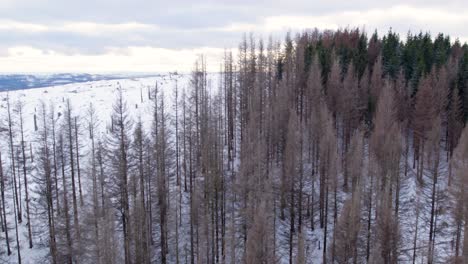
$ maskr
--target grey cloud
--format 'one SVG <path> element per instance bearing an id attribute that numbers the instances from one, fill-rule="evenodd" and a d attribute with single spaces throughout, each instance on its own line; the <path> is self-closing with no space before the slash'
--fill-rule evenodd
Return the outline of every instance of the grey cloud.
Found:
<path id="1" fill-rule="evenodd" d="M 67 54 L 102 54 L 110 48 L 123 49 L 130 46 L 146 46 L 175 49 L 188 49 L 200 47 L 220 47 L 235 48 L 242 35 L 240 31 L 223 30 L 222 28 L 234 24 L 243 24 L 260 25 L 266 17 L 283 15 L 288 16 L 331 16 L 350 11 L 363 12 L 377 8 L 389 8 L 396 5 L 410 5 L 416 7 L 431 7 L 456 13 L 466 7 L 462 0 L 446 0 L 442 5 L 437 0 L 389 1 L 378 1 L 364 0 L 352 1 L 330 0 L 325 2 L 317 0 L 290 0 L 250 1 L 246 0 L 190 1 L 167 1 L 125 0 L 121 1 L 109 0 L 90 0 L 74 1 L 52 0 L 2 0 L 0 4 L 0 17 L 4 19 L 48 26 L 54 28 L 72 22 L 83 22 L 113 24 L 133 22 L 152 25 L 157 28 L 145 29 L 136 29 L 108 32 L 93 32 L 97 34 L 84 34 L 83 32 L 52 30 L 37 32 L 19 31 L 0 29 L 0 43 L 5 47 L 22 45 L 35 47 L 44 50 L 52 50 Z M 409 30 L 430 29 L 435 34 L 440 31 L 463 37 L 468 35 L 468 30 L 462 25 L 451 25 L 450 27 L 417 21 L 411 24 L 406 21 L 395 21 L 391 20 L 365 26 L 371 31 L 375 28 L 386 29 L 391 26 L 403 33 Z M 5 49 L 0 49 L 0 56 L 6 54 Z M 304 28 L 316 26 L 305 24 Z"/>
<path id="2" fill-rule="evenodd" d="M 219 47 L 229 47 L 229 45 L 237 43 L 241 36 L 240 32 L 226 32 L 220 31 L 215 34 L 211 31 L 181 30 L 158 30 L 143 32 L 127 32 L 108 34 L 89 35 L 71 32 L 57 32 L 31 33 L 4 31 L 0 30 L 0 42 L 4 46 L 31 46 L 45 50 L 52 50 L 71 55 L 76 54 L 83 54 L 94 55 L 106 52 L 108 47 L 123 48 L 130 46 L 149 46 L 161 48 L 180 49 L 191 49 L 191 48 L 212 46 Z M 7 54 L 3 52 L 3 55 Z"/>
<path id="3" fill-rule="evenodd" d="M 366 10 L 374 8 L 386 8 L 397 5 L 407 5 L 439 7 L 455 10 L 466 6 L 466 2 L 462 0 L 449 0 L 441 2 L 437 0 L 405 0 L 389 1 L 359 0 L 355 1 L 329 0 L 325 2 L 321 0 L 272 0 L 268 1 L 262 0 L 258 1 L 236 0 L 205 0 L 201 1 L 185 0 L 175 0 L 171 1 L 161 0 L 148 1 L 144 0 L 85 0 L 77 1 L 49 0 L 6 0 L 7 4 L 0 3 L 0 17 L 32 22 L 43 22 L 75 20 L 84 21 L 112 23 L 135 21 L 146 23 L 159 24 L 176 28 L 194 27 L 198 28 L 214 25 L 224 25 L 234 22 L 255 22 L 260 17 L 279 15 L 317 15 L 334 12 L 360 10 Z"/>

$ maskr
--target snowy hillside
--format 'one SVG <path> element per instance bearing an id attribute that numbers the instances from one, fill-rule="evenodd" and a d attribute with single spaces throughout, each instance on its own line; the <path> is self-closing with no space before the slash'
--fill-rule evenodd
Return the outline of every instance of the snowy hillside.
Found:
<path id="1" fill-rule="evenodd" d="M 61 73 L 57 74 L 0 74 L 0 91 L 4 91 L 19 90 L 27 88 L 34 88 L 45 87 L 69 84 L 85 83 L 88 82 L 96 81 L 115 80 L 133 78 L 138 78 L 155 76 L 159 76 L 161 74 L 96 74 L 74 73 Z"/>
<path id="2" fill-rule="evenodd" d="M 89 105 L 93 104 L 96 108 L 98 115 L 100 121 L 106 123 L 110 117 L 112 106 L 116 98 L 116 91 L 121 87 L 124 93 L 128 106 L 139 110 L 130 112 L 136 115 L 141 114 L 143 118 L 149 116 L 151 112 L 151 103 L 148 99 L 148 92 L 157 85 L 166 95 L 170 99 L 172 95 L 172 90 L 177 83 L 181 90 L 188 85 L 189 76 L 185 75 L 168 75 L 170 74 L 157 77 L 137 78 L 113 80 L 104 80 L 47 87 L 5 92 L 0 93 L 2 100 L 0 108 L 4 114 L 6 107 L 6 98 L 8 95 L 13 105 L 17 100 L 24 102 L 24 113 L 25 129 L 27 137 L 34 137 L 34 114 L 39 117 L 39 109 L 41 102 L 48 104 L 54 104 L 57 115 L 63 114 L 65 103 L 69 98 L 75 111 L 80 117 L 84 118 Z"/>
<path id="3" fill-rule="evenodd" d="M 456 209 L 462 208 L 466 189 L 461 177 L 465 171 L 463 151 L 467 144 L 461 142 L 451 158 L 443 145 L 442 127 L 434 125 L 420 157 L 416 157 L 414 136 L 394 124 L 392 90 L 383 90 L 375 115 L 373 131 L 361 124 L 348 137 L 344 131 L 346 123 L 334 118 L 324 102 L 332 97 L 310 91 L 310 113 L 303 114 L 309 123 L 301 124 L 287 93 L 295 90 L 282 87 L 281 80 L 269 97 L 240 81 L 244 86 L 229 85 L 232 73 L 217 74 L 195 71 L 190 75 L 163 75 L 156 77 L 98 81 L 0 93 L 0 149 L 4 181 L 1 213 L 8 232 L 0 232 L 0 263 L 69 263 L 182 263 L 191 260 L 195 263 L 257 263 L 259 259 L 266 263 L 348 263 L 351 258 L 358 263 L 421 263 L 429 259 L 450 262 L 461 251 L 457 247 L 466 236 L 462 232 L 463 221 Z M 316 78 L 311 90 L 320 88 L 321 78 Z M 460 142 L 468 141 L 468 131 L 465 127 Z M 27 209 L 26 191 L 29 191 L 29 215 Z M 91 116 L 90 105 L 95 107 L 95 117 Z"/>
<path id="4" fill-rule="evenodd" d="M 40 111 L 42 102 L 55 108 L 55 112 L 58 124 L 63 118 L 67 100 L 69 99 L 76 117 L 83 120 L 87 119 L 87 111 L 92 103 L 95 107 L 99 122 L 100 131 L 104 133 L 110 122 L 112 107 L 116 99 L 117 89 L 121 88 L 130 111 L 135 121 L 141 116 L 146 128 L 150 127 L 152 120 L 152 112 L 153 102 L 148 99 L 148 92 L 152 91 L 156 85 L 169 101 L 173 96 L 173 90 L 177 83 L 180 91 L 187 87 L 189 80 L 189 75 L 180 75 L 162 74 L 161 76 L 153 77 L 95 81 L 23 90 L 18 90 L 0 93 L 0 128 L 1 132 L 0 148 L 2 152 L 4 171 L 5 175 L 12 175 L 6 161 L 8 146 L 7 119 L 7 96 L 13 106 L 19 102 L 23 102 L 24 127 L 25 141 L 32 142 L 33 152 L 37 150 L 35 146 L 38 139 L 38 133 L 35 129 L 35 115 L 39 126 Z M 31 209 L 34 248 L 30 249 L 28 243 L 27 220 L 18 225 L 19 235 L 19 240 L 21 247 L 22 263 L 42 263 L 49 252 L 48 248 L 44 245 L 45 241 L 43 235 L 34 235 L 43 233 L 46 227 L 40 218 L 33 217 L 40 211 Z M 11 180 L 7 180 L 6 188 L 7 210 L 7 221 L 11 230 L 10 237 L 12 248 L 12 255 L 8 257 L 4 248 L 5 233 L 0 231 L 0 240 L 2 244 L 0 248 L 0 262 L 17 263 L 16 241 L 14 237 L 15 230 L 14 225 L 12 195 L 10 188 L 13 184 Z M 89 140 L 83 126 L 82 153 L 89 153 Z M 38 200 L 37 195 L 32 191 L 36 189 L 35 183 L 30 179 L 29 187 L 31 200 Z M 24 185 L 21 206 L 25 208 Z M 171 110 L 172 108 L 169 104 L 166 109 Z M 32 168 L 29 173 L 36 174 Z M 84 184 L 90 184 L 85 179 Z M 15 138 L 20 137 L 16 133 Z"/>

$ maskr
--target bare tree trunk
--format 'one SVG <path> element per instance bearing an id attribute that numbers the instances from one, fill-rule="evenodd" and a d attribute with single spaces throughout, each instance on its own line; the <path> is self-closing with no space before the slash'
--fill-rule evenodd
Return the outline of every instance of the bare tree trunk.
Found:
<path id="1" fill-rule="evenodd" d="M 323 245 L 323 257 L 322 255 L 323 262 L 321 263 L 327 263 L 327 241 L 328 217 L 328 186 L 326 183 L 325 189 L 324 200 L 325 198 L 324 212 L 323 223 L 324 221 L 323 234 L 323 240 L 324 238 Z"/>
<path id="2" fill-rule="evenodd" d="M 368 201 L 367 208 L 368 206 L 367 219 L 367 223 L 366 252 L 366 261 L 369 262 L 370 252 L 371 234 L 372 220 L 372 216 L 373 196 L 373 181 L 374 175 L 373 177 L 373 172 L 370 172 L 370 184 L 368 197 Z"/>
<path id="3" fill-rule="evenodd" d="M 191 260 L 191 264 L 195 264 L 194 247 L 194 212 L 194 201 L 193 197 L 194 193 L 193 189 L 193 180 L 192 149 L 192 136 L 190 132 L 189 137 L 189 171 L 189 178 L 190 200 L 190 248 Z"/>
<path id="4" fill-rule="evenodd" d="M 415 232 L 413 242 L 413 250 L 412 263 L 415 264 L 416 262 L 416 256 L 418 238 L 419 220 L 419 215 L 420 211 L 419 204 L 419 193 L 418 195 L 416 205 L 416 217 L 415 228 Z"/>
<path id="5" fill-rule="evenodd" d="M 77 166 L 78 183 L 80 199 L 80 206 L 83 206 L 83 199 L 82 190 L 81 179 L 80 160 L 80 151 L 78 134 L 78 126 L 77 117 L 74 118 L 75 137 L 76 154 Z"/>
<path id="6" fill-rule="evenodd" d="M 291 204 L 290 211 L 290 222 L 289 241 L 289 264 L 292 264 L 293 262 L 293 239 L 295 231 L 295 221 L 294 202 L 294 189 L 292 186 L 291 190 L 290 199 Z M 294 180 L 292 180 L 292 185 L 293 187 L 294 183 Z"/>
<path id="7" fill-rule="evenodd" d="M 420 183 L 424 182 L 423 181 L 424 167 L 424 151 L 425 143 L 423 138 L 421 145 L 422 144 L 420 157 L 419 173 L 419 177 L 418 178 Z"/>
<path id="8" fill-rule="evenodd" d="M 31 221 L 30 217 L 29 196 L 28 183 L 27 176 L 27 172 L 25 144 L 24 138 L 23 117 L 23 106 L 21 102 L 20 102 L 18 106 L 20 123 L 21 145 L 22 162 L 23 172 L 24 181 L 25 193 L 26 204 L 27 224 L 28 230 L 29 248 L 33 248 Z M 57 201 L 59 200 L 58 198 Z M 58 207 L 58 202 L 57 205 Z"/>
<path id="9" fill-rule="evenodd" d="M 73 151 L 73 139 L 72 116 L 71 109 L 70 100 L 67 100 L 67 116 L 68 142 L 69 153 L 70 163 L 71 174 L 72 186 L 73 210 L 73 214 L 75 234 L 77 241 L 80 241 L 80 233 L 79 220 L 77 201 L 76 191 L 75 178 L 75 168 L 74 159 L 75 157 Z"/>
<path id="10" fill-rule="evenodd" d="M 435 229 L 434 224 L 435 226 L 436 208 L 436 202 L 437 198 L 436 194 L 437 192 L 436 188 L 437 188 L 438 169 L 439 157 L 437 157 L 432 172 L 433 180 L 432 184 L 431 199 L 431 209 L 430 220 L 429 227 L 430 225 L 429 234 L 429 245 L 428 262 L 429 264 L 433 263 L 433 250 L 432 243 L 434 239 L 435 233 Z"/>
<path id="11" fill-rule="evenodd" d="M 20 203 L 18 201 L 22 199 L 18 197 L 18 189 L 16 173 L 15 156 L 14 152 L 13 133 L 13 123 L 11 113 L 10 99 L 7 95 L 7 104 L 8 124 L 9 142 L 10 152 L 11 164 L 11 168 L 13 179 L 14 188 L 13 192 L 16 205 Z M 20 223 L 22 222 L 22 213 L 19 206 L 18 205 L 15 209 L 15 214 L 17 214 L 19 224 Z"/>
<path id="12" fill-rule="evenodd" d="M 151 193 L 152 187 L 151 174 L 149 174 L 147 178 L 147 185 L 146 183 L 147 189 L 146 193 L 147 197 L 147 201 L 146 205 L 147 217 L 148 224 L 147 225 L 147 239 L 148 247 L 147 245 L 148 251 L 148 261 L 151 261 L 150 256 L 151 256 L 150 252 L 151 248 L 150 246 L 154 245 L 153 234 L 153 224 L 152 203 L 152 197 Z M 151 161 L 153 157 L 150 152 L 148 150 L 147 161 L 149 167 L 148 170 L 152 170 L 153 169 L 151 166 Z"/>
<path id="13" fill-rule="evenodd" d="M 59 197 L 58 184 L 58 177 L 57 156 L 57 150 L 56 141 L 55 116 L 54 107 L 53 104 L 50 108 L 50 116 L 52 127 L 52 150 L 53 160 L 54 172 L 55 192 L 55 196 Z M 57 198 L 56 201 L 57 214 L 60 215 L 60 210 L 61 210 L 59 199 Z"/>
<path id="14" fill-rule="evenodd" d="M 455 257 L 457 260 L 460 256 L 460 247 L 461 243 L 462 229 L 462 225 L 461 221 L 457 221 L 457 225 L 455 235 Z"/>
<path id="15" fill-rule="evenodd" d="M 4 222 L 2 223 L 4 224 L 5 240 L 7 248 L 7 253 L 9 257 L 11 255 L 11 251 L 9 241 L 8 229 L 6 213 L 5 200 L 5 181 L 3 173 L 3 165 L 1 156 L 1 152 L 0 154 L 0 185 L 1 189 L 2 205 L 2 210 Z M 3 224 L 2 227 L 3 229 Z"/>
<path id="16" fill-rule="evenodd" d="M 21 249 L 19 237 L 18 226 L 18 219 L 16 214 L 14 214 L 15 226 L 16 242 L 17 254 L 18 264 L 21 264 L 22 262 L 21 253 Z M 16 202 L 18 200 L 14 199 L 13 200 L 13 205 L 14 211 L 16 211 L 18 206 Z M 12 188 L 13 189 L 13 185 Z M 15 190 L 11 190 L 13 191 Z"/>
<path id="17" fill-rule="evenodd" d="M 336 225 L 338 216 L 337 199 L 337 180 L 335 180 L 334 185 L 334 200 L 333 198 L 334 204 L 333 225 L 333 233 L 335 234 L 336 229 Z M 337 236 L 333 235 L 332 242 L 331 262 L 332 263 L 334 263 L 335 259 L 336 249 L 336 237 Z"/>
<path id="18" fill-rule="evenodd" d="M 0 220 L 1 232 L 5 232 L 5 228 L 3 218 L 3 209 L 1 201 L 0 203 Z M 2 180 L 0 177 L 0 181 Z M 1 193 L 1 188 L 0 191 Z M 0 198 L 1 200 L 1 195 Z"/>
<path id="19" fill-rule="evenodd" d="M 34 162 L 34 157 L 33 152 L 32 143 L 30 143 L 30 156 L 31 162 Z"/>
<path id="20" fill-rule="evenodd" d="M 302 132 L 300 136 L 300 145 L 299 152 L 300 150 L 299 157 L 299 189 L 298 193 L 299 195 L 298 201 L 299 205 L 298 210 L 298 230 L 302 231 L 302 227 L 303 207 L 303 184 L 304 186 L 303 177 L 303 145 Z"/>
<path id="21" fill-rule="evenodd" d="M 180 175 L 179 162 L 179 132 L 178 127 L 179 123 L 178 118 L 178 91 L 177 82 L 176 80 L 175 93 L 175 145 L 176 151 L 175 149 L 176 155 L 176 175 L 177 185 L 178 187 L 181 183 Z"/>
<path id="22" fill-rule="evenodd" d="M 21 212 L 23 212 L 22 199 L 22 193 L 21 174 L 21 165 L 22 163 L 20 159 L 21 151 L 21 150 L 20 146 L 18 146 L 15 153 L 17 162 L 16 161 L 17 167 L 16 166 L 17 172 L 18 186 L 19 200 L 19 204 L 15 205 L 20 208 L 18 210 Z"/>
<path id="23" fill-rule="evenodd" d="M 464 233 L 463 251 L 463 255 L 462 258 L 465 263 L 467 263 L 468 261 L 468 215 L 467 211 L 465 211 L 465 216 Z"/>
<path id="24" fill-rule="evenodd" d="M 325 209 L 325 177 L 324 173 L 321 172 L 320 175 L 320 183 L 319 204 L 319 212 L 320 224 L 320 228 L 322 228 L 324 227 Z"/>
<path id="25" fill-rule="evenodd" d="M 71 236 L 71 230 L 70 232 L 71 227 L 70 220 L 68 203 L 68 199 L 67 184 L 65 176 L 65 161 L 64 156 L 65 154 L 63 146 L 63 138 L 61 134 L 60 136 L 59 142 L 60 148 L 61 166 L 62 174 L 63 202 L 64 206 L 65 220 L 65 228 L 67 244 L 67 261 L 69 264 L 73 263 L 73 254 L 74 256 L 73 247 L 73 242 Z"/>
<path id="26" fill-rule="evenodd" d="M 122 99 L 122 94 L 120 94 L 120 105 L 119 103 L 120 109 L 119 116 L 120 120 L 119 125 L 119 137 L 120 135 L 119 149 L 121 157 L 121 172 L 122 180 L 121 184 L 122 192 L 122 206 L 123 210 L 122 217 L 123 229 L 124 237 L 125 259 L 125 264 L 131 263 L 130 256 L 130 239 L 131 233 L 129 223 L 130 225 L 130 215 L 128 195 L 128 171 L 127 150 L 125 146 L 125 137 L 124 139 L 125 131 L 124 122 L 123 118 Z"/>
<path id="27" fill-rule="evenodd" d="M 89 123 L 88 121 L 89 136 L 91 141 L 91 167 L 92 181 L 93 203 L 93 219 L 94 231 L 96 262 L 97 264 L 101 264 L 101 246 L 100 242 L 101 240 L 99 226 L 99 219 L 100 217 L 99 208 L 98 190 L 97 175 L 96 149 L 95 144 L 95 129 L 97 121 L 95 115 L 95 109 L 91 103 L 88 112 Z"/>
<path id="28" fill-rule="evenodd" d="M 176 211 L 175 215 L 176 217 L 175 222 L 176 244 L 175 243 L 176 253 L 176 264 L 178 264 L 180 263 L 179 250 L 179 225 L 178 221 L 180 221 L 179 219 L 179 215 L 178 211 L 180 210 L 180 202 L 176 204 Z M 178 188 L 179 190 L 181 186 L 179 184 Z"/>
<path id="29" fill-rule="evenodd" d="M 52 258 L 52 263 L 57 263 L 57 249 L 55 229 L 55 224 L 53 204 L 52 186 L 51 177 L 50 152 L 48 142 L 48 128 L 46 118 L 46 111 L 45 106 L 43 103 L 42 108 L 43 130 L 41 135 L 42 147 L 42 151 L 41 151 L 43 166 L 44 172 L 43 170 L 45 181 L 45 193 L 46 199 L 48 220 L 49 236 L 49 243 L 50 251 Z"/>
<path id="30" fill-rule="evenodd" d="M 105 179 L 104 166 L 103 153 L 103 148 L 102 144 L 99 140 L 97 143 L 97 151 L 96 155 L 97 161 L 99 168 L 99 181 L 101 197 L 101 216 L 104 216 L 105 200 L 105 198 L 106 200 L 104 188 L 105 190 Z"/>
<path id="31" fill-rule="evenodd" d="M 166 133 L 164 107 L 163 100 L 164 96 L 161 96 L 160 112 L 161 118 L 158 124 L 157 120 L 154 121 L 159 131 L 156 136 L 156 151 L 158 166 L 158 172 L 157 176 L 158 182 L 158 201 L 160 221 L 160 231 L 161 253 L 161 263 L 164 264 L 167 262 L 168 245 L 167 236 L 168 231 L 167 226 L 167 217 L 168 203 L 166 175 Z"/>

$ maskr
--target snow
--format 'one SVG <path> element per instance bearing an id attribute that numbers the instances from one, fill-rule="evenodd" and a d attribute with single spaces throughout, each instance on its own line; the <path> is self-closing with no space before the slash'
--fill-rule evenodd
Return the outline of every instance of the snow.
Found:
<path id="1" fill-rule="evenodd" d="M 74 114 L 84 121 L 90 104 L 94 104 L 100 124 L 101 132 L 105 131 L 105 127 L 110 124 L 110 118 L 117 91 L 121 87 L 131 115 L 135 121 L 141 115 L 144 126 L 149 130 L 152 120 L 152 102 L 148 98 L 148 90 L 158 85 L 158 89 L 164 93 L 166 97 L 170 99 L 176 82 L 181 92 L 189 83 L 189 75 L 160 74 L 154 77 L 134 78 L 111 80 L 95 81 L 83 83 L 77 83 L 40 88 L 20 90 L 5 92 L 0 92 L 0 128 L 6 128 L 7 95 L 13 108 L 18 101 L 24 102 L 23 114 L 24 118 L 25 142 L 33 142 L 37 140 L 38 135 L 34 127 L 34 114 L 39 118 L 40 105 L 43 101 L 48 105 L 54 105 L 56 118 L 63 114 L 67 100 L 70 100 Z M 23 222 L 18 227 L 22 259 L 23 263 L 42 263 L 49 252 L 48 247 L 40 245 L 46 243 L 47 237 L 33 235 L 34 247 L 29 249 L 24 196 L 24 190 L 22 199 L 23 215 Z M 9 231 L 10 244 L 12 255 L 8 257 L 6 253 L 4 233 L 0 231 L 0 263 L 17 263 L 16 243 L 12 197 L 10 189 L 12 184 L 8 183 L 5 187 L 7 191 L 7 216 Z M 0 133 L 0 149 L 5 157 L 8 152 L 8 133 Z M 45 223 L 38 223 L 32 216 L 37 213 L 31 208 L 31 220 L 34 228 L 33 233 L 45 227 Z M 9 177 L 9 166 L 3 158 L 3 166 L 7 177 Z M 30 181 L 27 189 L 32 190 L 35 188 Z M 31 190 L 29 196 L 33 196 Z M 171 109 L 169 103 L 167 108 Z"/>
<path id="2" fill-rule="evenodd" d="M 110 117 L 117 89 L 121 88 L 133 119 L 137 120 L 140 115 L 147 132 L 151 126 L 153 102 L 148 99 L 148 90 L 157 85 L 160 91 L 169 99 L 166 103 L 166 109 L 170 112 L 172 108 L 173 88 L 178 85 L 180 97 L 183 89 L 189 87 L 190 75 L 163 74 L 153 77 L 133 78 L 87 82 L 7 92 L 0 92 L 0 132 L 4 127 L 6 108 L 6 97 L 10 96 L 10 101 L 13 105 L 20 99 L 24 104 L 24 119 L 26 142 L 35 141 L 38 136 L 34 128 L 34 115 L 39 116 L 41 102 L 54 105 L 56 117 L 64 112 L 66 101 L 70 99 L 73 111 L 80 118 L 85 119 L 88 107 L 91 103 L 95 106 L 100 123 L 101 133 L 105 133 L 105 128 L 110 125 Z M 420 187 L 415 178 L 415 174 L 411 163 L 414 157 L 410 154 L 406 159 L 402 157 L 401 166 L 401 206 L 400 211 L 402 242 L 401 263 L 408 263 L 412 261 L 412 251 L 406 250 L 412 247 L 415 229 L 416 217 L 415 209 L 418 196 L 421 209 L 418 229 L 418 260 L 427 253 L 429 206 L 428 188 Z M 34 236 L 34 249 L 28 249 L 28 241 L 26 220 L 19 224 L 20 244 L 23 263 L 40 263 L 48 253 L 48 248 L 40 245 L 47 242 L 40 240 L 44 237 Z M 305 245 L 309 263 L 322 263 L 322 253 L 323 231 L 316 222 L 314 232 L 307 228 Z M 440 259 L 445 259 L 451 254 L 450 241 L 451 237 L 450 210 L 448 209 L 438 217 L 437 224 L 442 229 L 445 224 L 449 225 L 437 236 L 437 242 L 442 244 L 437 246 L 436 256 Z M 9 234 L 11 243 L 12 255 L 7 258 L 4 244 L 0 245 L 0 262 L 17 263 L 13 213 L 8 213 Z M 278 240 L 276 244 L 287 245 L 288 220 L 283 221 L 277 216 L 276 220 L 278 224 L 276 232 Z M 444 180 L 448 165 L 445 159 L 445 152 L 441 152 L 441 177 L 440 192 L 448 192 Z M 8 142 L 6 133 L 0 133 L 0 148 L 5 157 L 8 152 Z M 188 214 L 188 198 L 185 193 L 182 198 L 182 216 L 186 221 Z M 277 251 L 282 263 L 288 260 L 287 246 L 280 246 Z M 329 217 L 328 241 L 332 240 L 333 230 L 332 217 Z M 8 212 L 13 210 L 11 191 L 7 191 Z M 218 83 L 217 74 L 209 75 L 211 86 L 215 87 Z M 346 194 L 338 193 L 339 209 L 346 198 Z M 184 241 L 184 234 L 181 235 L 179 246 L 180 250 L 187 245 Z M 45 223 L 32 222 L 37 232 Z M 408 176 L 404 176 L 404 163 L 408 161 Z M 170 189 L 171 196 L 177 197 L 178 189 Z M 430 183 L 430 175 L 425 175 L 426 184 Z M 4 241 L 4 233 L 0 231 L 0 242 Z M 306 166 L 304 173 L 309 174 L 310 168 Z M 235 159 L 235 167 L 239 166 L 239 160 Z M 363 168 L 363 174 L 367 173 L 367 168 Z M 8 164 L 4 164 L 4 168 L 8 170 Z M 227 219 L 228 229 L 231 220 Z M 316 178 L 315 187 L 319 186 Z M 366 146 L 366 157 L 369 151 Z M 6 185 L 7 190 L 12 186 Z M 23 209 L 25 208 L 23 195 Z M 34 185 L 29 187 L 34 190 Z M 169 215 L 174 218 L 174 213 Z M 173 224 L 176 219 L 171 219 Z"/>

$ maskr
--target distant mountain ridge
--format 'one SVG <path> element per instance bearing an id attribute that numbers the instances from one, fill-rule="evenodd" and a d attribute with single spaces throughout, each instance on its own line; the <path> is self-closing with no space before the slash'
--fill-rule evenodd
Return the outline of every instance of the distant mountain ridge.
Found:
<path id="1" fill-rule="evenodd" d="M 158 76 L 158 74 L 135 74 L 131 75 L 119 74 L 99 74 L 77 73 L 58 73 L 56 74 L 37 74 L 39 75 L 31 74 L 0 74 L 0 91 L 16 90 L 33 88 L 46 87 L 52 86 L 93 81 L 108 80 L 130 78 L 141 77 Z"/>

